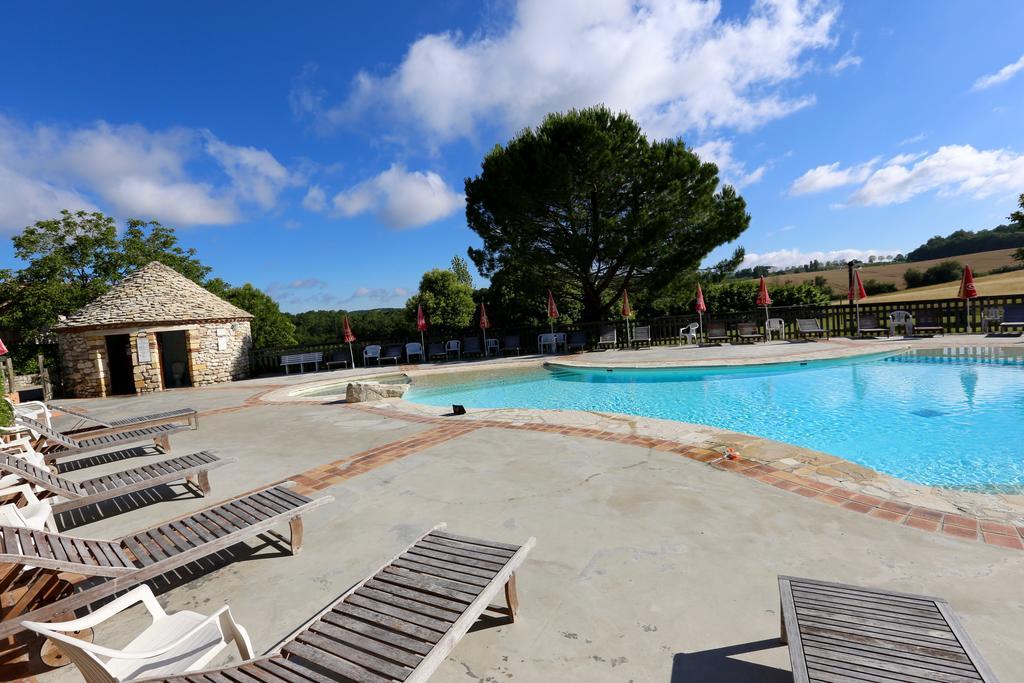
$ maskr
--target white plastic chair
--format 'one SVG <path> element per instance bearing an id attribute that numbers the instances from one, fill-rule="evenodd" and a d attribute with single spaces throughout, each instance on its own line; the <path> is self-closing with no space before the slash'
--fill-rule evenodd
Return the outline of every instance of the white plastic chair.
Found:
<path id="1" fill-rule="evenodd" d="M 1004 309 L 1001 307 L 987 307 L 982 310 L 981 326 L 983 335 L 989 333 L 990 329 L 993 325 L 997 327 L 1002 322 L 1004 315 Z"/>
<path id="2" fill-rule="evenodd" d="M 419 341 L 405 344 L 405 349 L 407 360 L 410 364 L 413 356 L 419 356 L 421 363 L 424 359 L 423 347 Z"/>
<path id="3" fill-rule="evenodd" d="M 889 328 L 889 337 L 895 336 L 895 331 L 897 326 L 903 326 L 905 336 L 913 336 L 913 317 L 908 311 L 892 311 L 889 316 L 890 321 Z"/>
<path id="4" fill-rule="evenodd" d="M 686 327 L 680 328 L 679 333 L 680 340 L 685 341 L 688 345 L 689 343 L 698 344 L 698 331 L 700 327 L 699 323 L 694 322 L 687 325 Z"/>
<path id="5" fill-rule="evenodd" d="M 557 343 L 555 334 L 551 333 L 545 333 L 538 335 L 537 344 L 539 353 L 546 353 L 545 349 L 549 348 L 552 353 L 557 352 Z"/>
<path id="6" fill-rule="evenodd" d="M 772 338 L 773 333 L 777 333 L 780 340 L 785 340 L 785 323 L 784 319 L 778 318 L 769 318 L 766 322 L 766 336 L 769 342 Z"/>
<path id="7" fill-rule="evenodd" d="M 15 503 L 0 504 L 0 525 L 26 528 L 41 531 L 45 530 L 54 533 L 59 531 L 56 525 L 50 504 L 47 500 L 40 500 L 35 494 L 32 487 L 27 484 L 20 484 L 0 489 L 0 498 L 4 498 L 18 494 L 24 498 L 26 504 L 19 506 Z"/>
<path id="8" fill-rule="evenodd" d="M 202 669 L 230 643 L 234 643 L 242 660 L 253 658 L 253 650 L 247 631 L 232 618 L 229 607 L 225 605 L 209 617 L 190 611 L 181 611 L 169 614 L 160 606 L 148 585 L 143 584 L 80 619 L 56 623 L 22 622 L 22 626 L 50 639 L 77 667 L 88 683 L 110 683 L 146 677 L 168 677 Z M 65 634 L 93 628 L 140 602 L 145 606 L 152 618 L 152 624 L 122 649 L 109 648 L 72 637 Z"/>
<path id="9" fill-rule="evenodd" d="M 446 352 L 446 356 L 450 355 L 453 351 L 457 355 L 457 359 L 461 360 L 461 342 L 458 340 L 450 340 L 446 342 L 445 348 Z"/>
<path id="10" fill-rule="evenodd" d="M 369 360 L 376 360 L 379 366 L 380 360 L 381 347 L 378 345 L 371 345 L 363 348 L 363 355 L 364 367 L 368 366 Z"/>
<path id="11" fill-rule="evenodd" d="M 42 422 L 52 428 L 52 413 L 49 407 L 42 402 L 38 401 L 25 401 L 15 404 L 6 398 L 4 400 L 10 404 L 15 414 Z"/>

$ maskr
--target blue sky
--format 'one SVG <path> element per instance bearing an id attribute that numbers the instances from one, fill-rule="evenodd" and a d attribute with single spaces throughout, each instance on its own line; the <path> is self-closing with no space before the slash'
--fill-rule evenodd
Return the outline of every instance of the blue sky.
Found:
<path id="1" fill-rule="evenodd" d="M 552 110 L 602 103 L 632 113 L 651 137 L 681 137 L 704 157 L 719 163 L 724 180 L 738 186 L 754 219 L 739 241 L 748 251 L 748 264 L 791 265 L 812 258 L 896 253 L 958 228 L 978 229 L 1004 222 L 1024 187 L 1024 2 L 883 1 L 833 2 L 559 1 L 338 3 L 4 3 L 0 19 L 0 267 L 16 266 L 7 236 L 64 208 L 97 208 L 118 217 L 154 218 L 179 229 L 181 240 L 230 283 L 250 282 L 277 297 L 286 310 L 401 305 L 426 269 L 445 266 L 477 239 L 464 223 L 462 185 L 488 149 Z"/>

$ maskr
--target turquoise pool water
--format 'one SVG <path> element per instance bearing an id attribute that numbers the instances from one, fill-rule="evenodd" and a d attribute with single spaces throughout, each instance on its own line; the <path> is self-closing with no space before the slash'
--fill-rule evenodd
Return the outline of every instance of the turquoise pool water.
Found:
<path id="1" fill-rule="evenodd" d="M 951 348 L 878 357 L 747 368 L 648 370 L 518 369 L 415 378 L 406 400 L 433 405 L 463 404 L 469 407 L 490 408 L 510 407 L 606 411 L 697 423 L 752 434 L 837 455 L 889 475 L 924 484 L 986 490 L 1017 490 L 1024 485 L 1024 350 L 968 353 Z"/>

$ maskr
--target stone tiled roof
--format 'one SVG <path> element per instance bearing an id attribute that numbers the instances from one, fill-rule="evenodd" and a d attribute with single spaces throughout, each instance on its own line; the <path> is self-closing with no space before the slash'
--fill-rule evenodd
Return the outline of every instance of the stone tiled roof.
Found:
<path id="1" fill-rule="evenodd" d="M 154 261 L 135 272 L 101 296 L 57 325 L 56 330 L 136 326 L 159 323 L 172 324 L 213 320 L 248 320 L 254 316 L 218 297 L 164 264 Z"/>

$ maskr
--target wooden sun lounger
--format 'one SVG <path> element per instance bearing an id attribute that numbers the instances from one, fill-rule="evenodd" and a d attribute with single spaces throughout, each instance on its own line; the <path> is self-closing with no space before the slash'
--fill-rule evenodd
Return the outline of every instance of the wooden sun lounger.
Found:
<path id="1" fill-rule="evenodd" d="M 0 452 L 0 473 L 14 474 L 26 482 L 42 489 L 50 496 L 62 499 L 50 502 L 54 514 L 82 507 L 131 493 L 183 480 L 193 484 L 204 496 L 210 492 L 209 471 L 226 464 L 237 462 L 235 458 L 221 459 L 207 450 L 145 465 L 130 469 L 76 482 L 34 465 L 19 457 Z"/>
<path id="2" fill-rule="evenodd" d="M 16 424 L 42 435 L 44 443 L 36 446 L 36 450 L 43 454 L 48 462 L 54 462 L 58 458 L 70 457 L 92 452 L 152 441 L 157 447 L 166 452 L 170 451 L 169 435 L 189 429 L 188 425 L 178 424 L 164 424 L 137 428 L 82 438 L 76 438 L 72 435 L 67 435 L 31 418 L 17 415 Z"/>
<path id="3" fill-rule="evenodd" d="M 794 682 L 827 681 L 978 681 L 995 683 L 997 679 L 946 601 L 937 598 L 785 576 L 779 576 L 782 623 L 782 640 L 789 645 Z"/>
<path id="4" fill-rule="evenodd" d="M 82 410 L 62 405 L 56 405 L 50 404 L 51 409 L 94 423 L 99 426 L 73 430 L 65 433 L 74 435 L 78 437 L 86 435 L 93 436 L 105 433 L 165 424 L 185 424 L 194 430 L 198 428 L 198 412 L 192 408 L 183 408 L 147 414 L 109 420 L 105 420 Z"/>
<path id="5" fill-rule="evenodd" d="M 915 319 L 913 325 L 913 330 L 915 335 L 932 335 L 938 333 L 944 336 L 944 328 L 937 315 L 930 313 L 920 313 Z"/>
<path id="6" fill-rule="evenodd" d="M 754 323 L 745 322 L 737 324 L 737 334 L 740 340 L 744 342 L 754 342 L 764 340 L 764 335 L 759 331 L 758 326 Z"/>
<path id="7" fill-rule="evenodd" d="M 355 585 L 325 610 L 286 639 L 272 654 L 231 667 L 163 680 L 184 683 L 245 680 L 268 681 L 358 681 L 362 683 L 421 683 L 431 676 L 502 589 L 507 607 L 498 608 L 514 622 L 518 607 L 515 573 L 536 541 L 532 538 L 517 546 L 447 533 L 443 524 L 431 530 L 377 572 Z"/>
<path id="8" fill-rule="evenodd" d="M 827 340 L 830 337 L 827 330 L 821 327 L 820 322 L 816 319 L 796 319 L 797 329 L 797 333 L 802 339 L 810 335 L 814 335 L 820 338 L 823 334 Z"/>
<path id="9" fill-rule="evenodd" d="M 872 336 L 884 335 L 888 336 L 890 332 L 888 328 L 880 327 L 876 316 L 860 316 L 858 319 L 858 335 L 874 335 Z"/>
<path id="10" fill-rule="evenodd" d="M 716 342 L 728 342 L 729 338 L 727 330 L 725 325 L 720 323 L 710 323 L 707 325 L 706 338 L 709 343 Z"/>
<path id="11" fill-rule="evenodd" d="M 94 540 L 0 525 L 0 587 L 9 598 L 0 609 L 0 640 L 24 631 L 20 621 L 48 621 L 86 606 L 269 531 L 285 521 L 290 525 L 292 554 L 298 552 L 302 542 L 302 514 L 332 500 L 331 496 L 309 499 L 279 485 L 231 499 L 197 512 L 111 541 Z M 72 592 L 58 590 L 67 580 L 61 573 L 80 575 L 91 580 L 80 582 Z"/>

